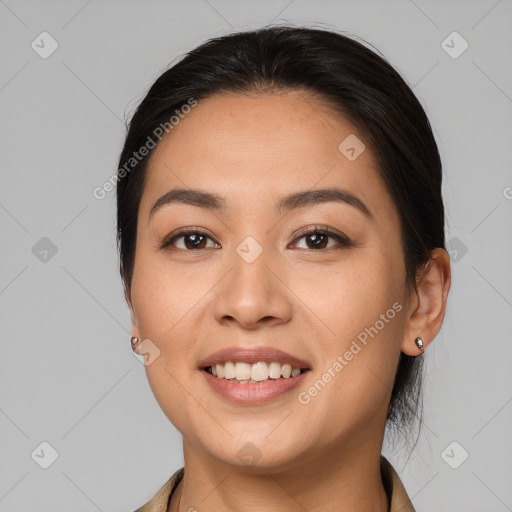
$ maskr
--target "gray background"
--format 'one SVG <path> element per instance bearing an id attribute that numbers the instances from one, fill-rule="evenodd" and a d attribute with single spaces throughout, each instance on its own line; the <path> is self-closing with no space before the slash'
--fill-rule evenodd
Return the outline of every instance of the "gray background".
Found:
<path id="1" fill-rule="evenodd" d="M 131 353 L 129 316 L 118 275 L 115 245 L 114 191 L 99 201 L 91 193 L 115 172 L 125 130 L 123 121 L 140 101 L 150 84 L 177 56 L 213 36 L 281 21 L 337 29 L 360 37 L 377 47 L 404 76 L 426 109 L 433 126 L 444 163 L 443 191 L 453 266 L 453 280 L 444 328 L 426 353 L 425 428 L 412 454 L 384 447 L 384 452 L 398 471 L 418 512 L 499 512 L 512 510 L 512 389 L 510 332 L 512 325 L 511 219 L 512 207 L 512 4 L 510 0 L 452 1 L 263 1 L 193 0 L 170 2 L 98 1 L 28 1 L 0 0 L 0 52 L 1 164 L 0 215 L 2 254 L 0 269 L 1 356 L 0 361 L 0 511 L 131 511 L 147 501 L 182 463 L 181 436 L 163 414 L 150 391 L 142 364 Z M 441 43 L 456 30 L 470 45 L 457 59 L 447 53 Z M 48 50 L 51 42 L 38 36 L 45 30 L 58 42 L 58 49 L 44 60 L 30 45 L 34 41 Z M 43 440 L 59 453 L 49 469 L 39 467 L 51 455 Z M 462 40 L 448 40 L 452 54 L 462 48 Z"/>

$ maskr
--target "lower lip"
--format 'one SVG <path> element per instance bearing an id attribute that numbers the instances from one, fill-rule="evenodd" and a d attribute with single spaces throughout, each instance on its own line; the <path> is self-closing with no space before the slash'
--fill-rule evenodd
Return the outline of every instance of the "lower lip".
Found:
<path id="1" fill-rule="evenodd" d="M 308 371 L 302 373 L 295 377 L 283 378 L 252 384 L 247 383 L 243 384 L 229 381 L 223 378 L 216 377 L 202 369 L 201 372 L 210 386 L 219 394 L 226 399 L 239 404 L 257 404 L 267 402 L 290 391 L 302 383 Z"/>

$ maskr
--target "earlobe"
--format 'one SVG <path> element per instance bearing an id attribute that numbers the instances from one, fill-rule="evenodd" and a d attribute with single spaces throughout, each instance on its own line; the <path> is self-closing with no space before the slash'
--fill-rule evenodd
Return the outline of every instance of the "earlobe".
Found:
<path id="1" fill-rule="evenodd" d="M 450 260 L 447 251 L 441 248 L 436 248 L 431 253 L 431 258 L 427 272 L 417 279 L 415 292 L 417 297 L 407 314 L 409 314 L 404 331 L 404 337 L 402 341 L 401 351 L 410 356 L 419 356 L 436 337 L 442 326 L 446 310 L 446 303 L 451 281 L 451 275 Z"/>

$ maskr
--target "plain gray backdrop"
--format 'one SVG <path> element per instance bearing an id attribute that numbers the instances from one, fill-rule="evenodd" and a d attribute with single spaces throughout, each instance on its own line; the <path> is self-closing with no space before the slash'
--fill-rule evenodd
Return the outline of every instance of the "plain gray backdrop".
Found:
<path id="1" fill-rule="evenodd" d="M 2 254 L 0 269 L 0 433 L 0 512 L 131 511 L 146 502 L 183 463 L 181 437 L 160 409 L 148 385 L 143 365 L 134 357 L 130 344 L 130 320 L 119 277 L 115 241 L 115 190 L 99 201 L 92 192 L 115 172 L 125 132 L 124 123 L 156 77 L 178 57 L 210 37 L 279 22 L 339 30 L 372 43 L 407 80 L 425 108 L 433 126 L 444 165 L 443 191 L 453 275 L 447 315 L 441 332 L 426 352 L 424 430 L 413 453 L 384 448 L 384 453 L 398 471 L 418 512 L 504 512 L 512 510 L 512 348 L 510 335 L 512 324 L 512 4 L 511 0 L 449 1 L 406 0 L 388 1 L 327 1 L 284 0 L 255 2 L 227 0 L 147 1 L 42 1 L 0 0 L 0 52 L 1 166 L 0 215 Z"/>

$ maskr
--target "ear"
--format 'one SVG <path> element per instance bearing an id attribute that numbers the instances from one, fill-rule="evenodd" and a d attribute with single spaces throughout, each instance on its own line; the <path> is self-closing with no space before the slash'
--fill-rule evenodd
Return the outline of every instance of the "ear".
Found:
<path id="1" fill-rule="evenodd" d="M 124 285 L 124 293 L 125 299 L 130 311 L 131 323 L 131 332 L 132 330 L 131 336 L 140 338 L 140 333 L 137 326 L 136 318 L 133 307 L 130 291 L 126 285 Z"/>
<path id="2" fill-rule="evenodd" d="M 417 278 L 415 294 L 411 293 L 411 299 L 407 312 L 407 316 L 401 348 L 402 353 L 412 356 L 421 355 L 421 350 L 415 345 L 415 338 L 420 337 L 423 341 L 424 351 L 434 339 L 441 328 L 444 319 L 446 308 L 446 302 L 451 283 L 451 271 L 449 253 L 441 248 L 436 248 L 431 253 L 431 260 L 427 266 L 428 270 L 425 274 Z"/>

